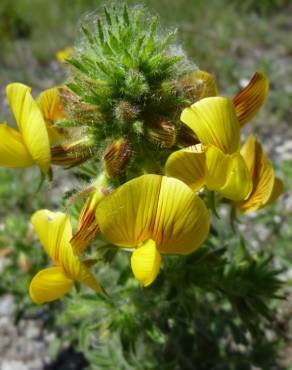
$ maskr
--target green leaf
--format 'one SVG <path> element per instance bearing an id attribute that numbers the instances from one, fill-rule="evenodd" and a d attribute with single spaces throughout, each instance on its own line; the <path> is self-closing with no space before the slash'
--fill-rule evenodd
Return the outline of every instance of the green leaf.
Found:
<path id="1" fill-rule="evenodd" d="M 128 10 L 126 4 L 124 7 L 123 14 L 123 18 L 126 25 L 129 26 L 130 24 Z"/>
<path id="2" fill-rule="evenodd" d="M 84 34 L 86 38 L 89 42 L 93 49 L 95 49 L 96 45 L 96 41 L 95 37 L 85 26 L 81 26 L 81 29 Z"/>

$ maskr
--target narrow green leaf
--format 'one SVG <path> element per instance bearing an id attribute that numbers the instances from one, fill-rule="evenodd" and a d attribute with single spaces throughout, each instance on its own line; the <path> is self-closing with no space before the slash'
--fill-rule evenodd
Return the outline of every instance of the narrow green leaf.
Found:
<path id="1" fill-rule="evenodd" d="M 153 20 L 150 26 L 150 30 L 149 37 L 153 37 L 155 32 L 156 32 L 158 23 L 158 16 L 155 16 L 153 19 Z"/>
<path id="2" fill-rule="evenodd" d="M 118 40 L 114 34 L 109 30 L 108 32 L 109 36 L 109 44 L 112 50 L 119 51 L 120 49 L 120 44 Z"/>
<path id="3" fill-rule="evenodd" d="M 88 71 L 82 63 L 76 59 L 72 58 L 67 61 L 67 62 L 73 66 L 80 71 L 86 74 L 88 74 Z"/>
<path id="4" fill-rule="evenodd" d="M 112 25 L 112 23 L 111 16 L 106 7 L 104 7 L 104 11 L 106 19 L 107 24 L 110 26 Z"/>
<path id="5" fill-rule="evenodd" d="M 97 21 L 97 24 L 99 39 L 102 46 L 104 42 L 104 34 L 102 24 L 99 18 Z"/>
<path id="6" fill-rule="evenodd" d="M 167 35 L 162 41 L 161 44 L 161 50 L 165 50 L 165 48 L 171 44 L 175 38 L 177 33 L 177 29 Z"/>
<path id="7" fill-rule="evenodd" d="M 81 26 L 81 29 L 86 38 L 90 44 L 91 46 L 95 48 L 96 44 L 96 42 L 95 38 L 91 33 L 85 26 Z"/>
<path id="8" fill-rule="evenodd" d="M 126 5 L 125 4 L 123 11 L 123 18 L 126 25 L 128 26 L 130 25 L 129 18 L 128 10 Z"/>
<path id="9" fill-rule="evenodd" d="M 142 50 L 142 45 L 145 38 L 145 37 L 143 34 L 141 37 L 137 39 L 135 48 L 134 49 L 134 53 L 135 55 L 139 55 Z"/>
<path id="10" fill-rule="evenodd" d="M 70 89 L 75 93 L 80 96 L 82 94 L 82 90 L 80 86 L 75 83 L 71 82 L 73 83 L 69 83 L 68 82 L 67 87 Z"/>

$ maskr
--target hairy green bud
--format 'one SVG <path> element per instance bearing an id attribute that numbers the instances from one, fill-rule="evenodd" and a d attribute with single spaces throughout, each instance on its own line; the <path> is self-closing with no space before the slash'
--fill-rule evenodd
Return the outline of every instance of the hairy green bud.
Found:
<path id="1" fill-rule="evenodd" d="M 148 16 L 143 7 L 129 8 L 125 7 L 113 8 L 104 8 L 104 15 L 93 15 L 93 25 L 87 23 L 81 26 L 81 30 L 83 35 L 77 47 L 73 56 L 68 62 L 71 66 L 71 77 L 67 85 L 72 93 L 67 95 L 67 100 L 66 104 L 72 120 L 72 126 L 83 126 L 95 144 L 98 153 L 104 142 L 119 138 L 129 141 L 134 154 L 131 162 L 140 161 L 141 167 L 141 141 L 143 141 L 143 149 L 145 153 L 155 152 L 150 155 L 156 163 L 155 167 L 159 169 L 163 166 L 166 155 L 166 149 L 176 145 L 177 133 L 182 125 L 179 118 L 181 111 L 189 102 L 186 92 L 182 89 L 178 89 L 175 82 L 194 71 L 197 67 L 192 66 L 180 50 L 173 42 L 176 32 L 165 33 L 158 27 L 158 18 Z"/>

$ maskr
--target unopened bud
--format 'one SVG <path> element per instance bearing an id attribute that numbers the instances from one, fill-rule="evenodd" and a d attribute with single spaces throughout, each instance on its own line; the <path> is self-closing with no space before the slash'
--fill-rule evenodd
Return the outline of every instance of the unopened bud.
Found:
<path id="1" fill-rule="evenodd" d="M 121 100 L 117 105 L 115 109 L 115 115 L 118 120 L 125 123 L 134 121 L 137 117 L 139 112 L 138 108 L 127 101 L 123 100 Z"/>
<path id="2" fill-rule="evenodd" d="M 134 122 L 132 126 L 133 127 L 133 131 L 139 136 L 144 134 L 144 125 L 142 121 L 138 121 L 138 120 Z"/>
<path id="3" fill-rule="evenodd" d="M 171 122 L 165 121 L 161 120 L 163 121 L 158 122 L 156 126 L 147 129 L 146 134 L 149 140 L 153 143 L 165 148 L 170 148 L 174 145 L 175 145 L 177 137 L 176 128 Z"/>
<path id="4" fill-rule="evenodd" d="M 215 79 L 212 75 L 207 72 L 200 70 L 194 72 L 183 77 L 175 82 L 175 86 L 190 100 L 193 102 L 202 99 L 206 97 L 216 96 L 218 93 L 218 91 Z"/>
<path id="5" fill-rule="evenodd" d="M 92 156 L 92 151 L 90 146 L 86 145 L 86 141 L 81 140 L 71 143 L 66 143 L 52 147 L 51 148 L 51 155 L 53 164 L 62 166 L 66 168 L 70 168 L 78 165 L 84 162 Z"/>
<path id="6" fill-rule="evenodd" d="M 59 93 L 61 101 L 68 118 L 69 119 L 76 123 L 80 126 L 84 125 L 87 126 L 93 126 L 104 122 L 104 118 L 99 109 L 98 106 L 88 103 L 82 102 L 80 97 L 73 92 L 67 88 L 59 88 Z"/>
<path id="7" fill-rule="evenodd" d="M 131 157 L 131 153 L 132 153 L 130 148 L 129 141 L 125 139 L 119 139 L 111 143 L 106 150 L 103 157 L 103 163 L 105 171 L 109 177 L 115 177 L 119 175 L 125 168 L 127 164 Z"/>

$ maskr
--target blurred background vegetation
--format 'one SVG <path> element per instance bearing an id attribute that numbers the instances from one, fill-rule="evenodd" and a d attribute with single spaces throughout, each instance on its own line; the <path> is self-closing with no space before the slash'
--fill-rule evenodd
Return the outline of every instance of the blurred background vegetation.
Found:
<path id="1" fill-rule="evenodd" d="M 108 267 L 97 273 L 105 274 L 112 285 L 117 285 L 113 301 L 101 300 L 97 303 L 90 293 L 78 298 L 73 293 L 64 301 L 41 307 L 34 306 L 26 293 L 31 276 L 48 262 L 27 223 L 32 212 L 40 208 L 58 209 L 62 194 L 70 189 L 74 177 L 69 173 L 65 176 L 57 170 L 53 184 L 44 186 L 38 193 L 39 176 L 36 170 L 14 171 L 0 169 L 0 299 L 12 295 L 16 308 L 13 312 L 13 323 L 17 326 L 22 319 L 41 320 L 48 332 L 56 333 L 46 350 L 51 362 L 45 369 L 170 369 L 217 369 L 264 369 L 292 369 L 291 320 L 292 306 L 291 302 L 292 178 L 292 62 L 292 25 L 291 21 L 292 3 L 288 0 L 159 0 L 143 1 L 152 14 L 158 14 L 164 28 L 178 28 L 178 42 L 191 59 L 202 69 L 216 75 L 221 94 L 231 96 L 246 82 L 257 68 L 265 71 L 271 82 L 270 96 L 265 106 L 247 127 L 244 133 L 257 132 L 286 186 L 286 191 L 277 205 L 271 206 L 255 215 L 242 220 L 241 231 L 249 241 L 251 248 L 267 255 L 273 254 L 275 267 L 283 270 L 281 277 L 288 281 L 282 293 L 285 299 L 276 305 L 274 322 L 259 323 L 258 332 L 251 334 L 226 301 L 201 288 L 190 287 L 180 295 L 179 306 L 171 289 L 171 281 L 158 297 L 153 297 L 151 291 L 141 292 L 129 276 L 128 261 L 123 257 L 113 260 L 115 269 Z M 32 85 L 34 93 L 65 81 L 67 72 L 55 59 L 56 51 L 74 43 L 79 34 L 79 22 L 111 2 L 96 0 L 0 0 L 0 109 L 1 121 L 11 118 L 4 95 L 4 87 L 8 82 L 17 81 Z M 217 226 L 221 233 L 221 241 L 229 240 L 229 248 L 237 248 L 238 240 L 232 236 L 232 231 L 224 230 L 224 219 Z M 157 281 L 159 285 L 171 278 L 165 274 Z M 139 2 L 127 0 L 126 4 L 133 5 Z M 66 359 L 61 358 L 64 351 L 68 351 Z"/>

